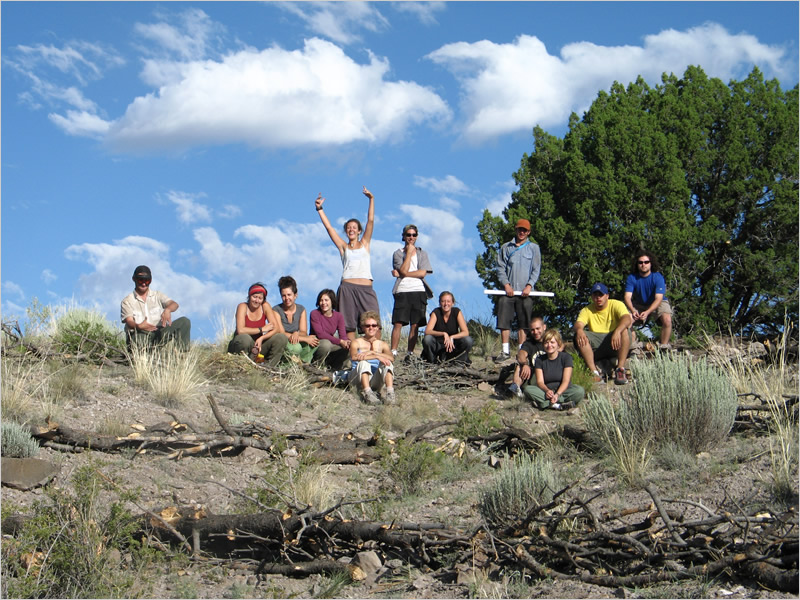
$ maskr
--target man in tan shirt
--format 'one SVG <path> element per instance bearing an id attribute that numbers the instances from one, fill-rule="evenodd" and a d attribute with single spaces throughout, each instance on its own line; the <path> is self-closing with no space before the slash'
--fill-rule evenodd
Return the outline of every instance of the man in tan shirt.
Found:
<path id="1" fill-rule="evenodd" d="M 125 326 L 126 337 L 129 350 L 133 344 L 158 345 L 174 339 L 178 348 L 185 351 L 189 349 L 191 323 L 187 317 L 181 317 L 173 321 L 172 315 L 179 307 L 178 303 L 158 291 L 150 289 L 152 278 L 151 270 L 145 264 L 135 268 L 132 278 L 135 284 L 134 291 L 121 301 L 121 319 Z"/>

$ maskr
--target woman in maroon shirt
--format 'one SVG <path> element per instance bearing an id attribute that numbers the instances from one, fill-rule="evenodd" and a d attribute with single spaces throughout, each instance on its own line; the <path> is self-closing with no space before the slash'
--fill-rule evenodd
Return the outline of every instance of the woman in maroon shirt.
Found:
<path id="1" fill-rule="evenodd" d="M 316 304 L 318 308 L 310 312 L 311 334 L 318 338 L 319 342 L 313 357 L 313 362 L 321 362 L 336 370 L 344 368 L 344 363 L 349 361 L 349 351 L 351 340 L 347 337 L 343 315 L 337 311 L 336 293 L 330 289 L 324 289 L 318 295 Z"/>

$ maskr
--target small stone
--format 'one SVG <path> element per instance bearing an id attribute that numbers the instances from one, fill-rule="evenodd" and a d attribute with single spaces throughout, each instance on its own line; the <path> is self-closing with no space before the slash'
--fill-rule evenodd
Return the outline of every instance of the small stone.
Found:
<path id="1" fill-rule="evenodd" d="M 382 566 L 382 563 L 379 557 L 375 551 L 363 551 L 356 554 L 351 564 L 358 566 L 368 575 L 376 573 Z"/>
<path id="2" fill-rule="evenodd" d="M 387 561 L 386 562 L 386 566 L 391 569 L 394 570 L 400 569 L 402 568 L 404 564 L 402 560 L 400 559 L 391 559 Z"/>

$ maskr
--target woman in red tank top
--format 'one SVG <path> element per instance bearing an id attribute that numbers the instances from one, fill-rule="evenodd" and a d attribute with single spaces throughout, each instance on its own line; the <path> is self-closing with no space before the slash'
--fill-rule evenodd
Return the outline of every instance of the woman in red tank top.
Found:
<path id="1" fill-rule="evenodd" d="M 248 293 L 248 300 L 238 305 L 236 311 L 236 330 L 228 348 L 229 353 L 249 352 L 254 358 L 263 353 L 264 362 L 275 366 L 280 359 L 287 342 L 286 336 L 280 332 L 280 328 L 276 326 L 277 318 L 269 304 L 265 302 L 267 294 L 266 286 L 259 282 L 250 286 Z"/>

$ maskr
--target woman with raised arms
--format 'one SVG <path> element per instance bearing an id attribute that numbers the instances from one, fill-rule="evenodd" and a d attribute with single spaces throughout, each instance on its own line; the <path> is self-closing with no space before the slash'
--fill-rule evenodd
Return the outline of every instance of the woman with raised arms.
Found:
<path id="1" fill-rule="evenodd" d="M 379 314 L 378 300 L 372 285 L 370 257 L 370 245 L 374 223 L 374 196 L 364 185 L 363 193 L 369 200 L 369 205 L 366 225 L 363 230 L 360 221 L 353 218 L 344 223 L 344 230 L 347 240 L 342 239 L 331 224 L 323 209 L 324 198 L 319 194 L 315 202 L 316 209 L 327 232 L 339 251 L 343 265 L 343 274 L 337 295 L 339 308 L 344 318 L 348 337 L 351 341 L 356 338 L 360 315 L 367 311 L 373 311 Z"/>

